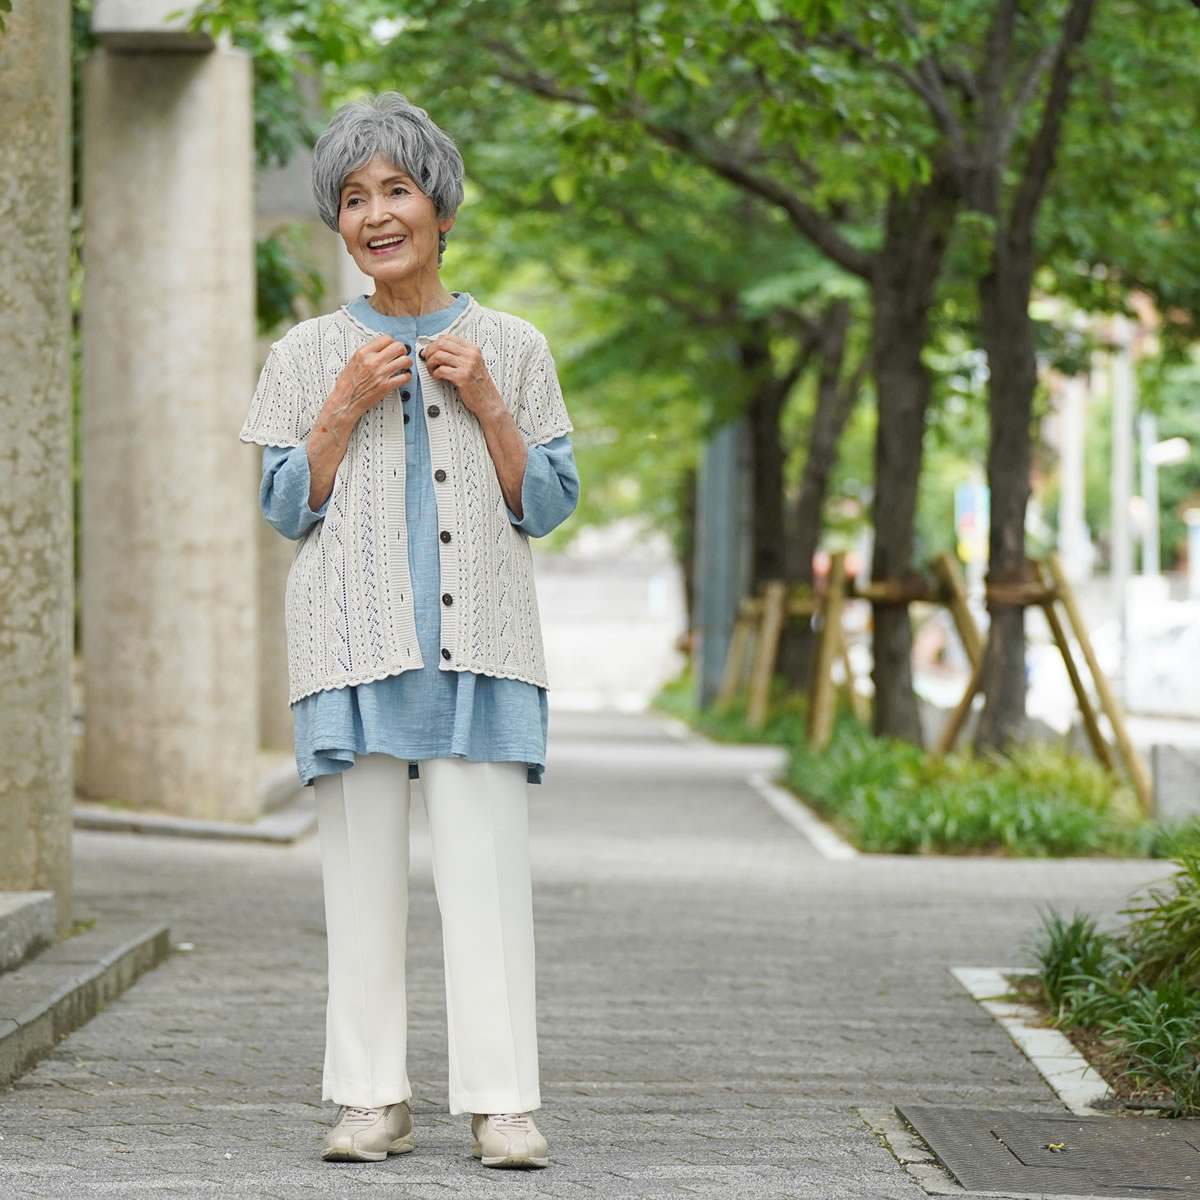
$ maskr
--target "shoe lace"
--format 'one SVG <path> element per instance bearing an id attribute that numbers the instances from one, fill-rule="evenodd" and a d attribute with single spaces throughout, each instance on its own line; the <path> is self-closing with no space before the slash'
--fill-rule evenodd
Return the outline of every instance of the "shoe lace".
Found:
<path id="1" fill-rule="evenodd" d="M 494 1127 L 505 1132 L 530 1132 L 532 1127 L 531 1115 L 527 1113 L 507 1113 L 491 1115 L 490 1119 Z"/>
<path id="2" fill-rule="evenodd" d="M 369 1124 L 377 1120 L 383 1109 L 352 1106 L 343 1106 L 339 1120 L 340 1124 Z"/>

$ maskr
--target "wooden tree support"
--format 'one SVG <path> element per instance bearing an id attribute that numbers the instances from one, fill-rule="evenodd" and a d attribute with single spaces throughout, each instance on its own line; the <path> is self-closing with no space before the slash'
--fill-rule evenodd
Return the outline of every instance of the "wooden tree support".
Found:
<path id="1" fill-rule="evenodd" d="M 1095 655 L 1075 595 L 1055 554 L 1044 560 L 1030 560 L 1031 579 L 1021 584 L 989 589 L 989 598 L 995 600 L 998 594 L 1004 603 L 1026 607 L 1038 606 L 1044 611 L 1051 633 L 1062 658 L 1080 710 L 1087 736 L 1098 760 L 1112 773 L 1118 774 L 1118 764 L 1100 726 L 1099 716 L 1092 702 L 1083 677 L 1073 655 L 1067 630 L 1055 607 L 1060 603 L 1095 687 L 1100 706 L 1111 725 L 1119 756 L 1144 812 L 1152 807 L 1152 779 L 1129 734 L 1120 708 Z M 962 637 L 974 664 L 971 678 L 935 749 L 936 755 L 950 752 L 961 733 L 983 679 L 983 643 L 976 630 L 975 652 L 967 636 Z M 974 622 L 967 610 L 963 609 L 972 626 Z"/>
<path id="2" fill-rule="evenodd" d="M 806 734 L 813 748 L 825 747 L 831 738 L 836 705 L 833 663 L 841 661 L 851 704 L 859 720 L 868 720 L 867 702 L 854 686 L 843 622 L 844 605 L 848 598 L 861 598 L 876 603 L 906 605 L 917 600 L 947 606 L 972 668 L 968 684 L 933 753 L 948 754 L 960 737 L 982 683 L 985 641 L 969 608 L 965 584 L 956 560 L 947 552 L 932 562 L 933 583 L 922 577 L 857 586 L 845 576 L 845 554 L 834 555 L 825 591 L 819 595 L 807 588 L 788 589 L 781 581 L 768 584 L 762 596 L 741 601 L 715 705 L 717 712 L 727 711 L 744 683 L 749 662 L 747 722 L 751 728 L 762 728 L 768 717 L 770 685 L 778 659 L 780 639 L 789 618 L 820 616 L 821 622 L 814 655 Z M 989 599 L 1043 610 L 1070 679 L 1088 739 L 1099 761 L 1115 775 L 1122 764 L 1143 809 L 1149 813 L 1152 802 L 1151 777 L 1127 730 L 1123 714 L 1097 660 L 1073 592 L 1055 554 L 1043 560 L 1030 560 L 1030 578 L 1017 584 L 989 587 Z M 1071 648 L 1068 627 L 1093 681 L 1100 709 L 1112 728 L 1117 755 L 1104 737 L 1099 717 Z M 1061 604 L 1066 624 L 1055 607 Z"/>
<path id="3" fill-rule="evenodd" d="M 744 599 L 739 607 L 715 704 L 717 713 L 727 711 L 742 687 L 749 666 L 747 694 L 747 725 L 760 730 L 768 718 L 770 687 L 777 663 L 781 638 L 789 618 L 821 616 L 821 622 L 814 660 L 813 704 L 810 708 L 810 726 L 816 709 L 828 707 L 828 717 L 820 717 L 821 728 L 827 722 L 832 730 L 833 696 L 832 664 L 841 660 L 851 704 L 860 720 L 868 719 L 867 700 L 854 688 L 848 648 L 841 622 L 847 591 L 844 554 L 834 555 L 828 585 L 820 596 L 808 588 L 788 588 L 781 582 L 768 583 L 762 596 Z"/>

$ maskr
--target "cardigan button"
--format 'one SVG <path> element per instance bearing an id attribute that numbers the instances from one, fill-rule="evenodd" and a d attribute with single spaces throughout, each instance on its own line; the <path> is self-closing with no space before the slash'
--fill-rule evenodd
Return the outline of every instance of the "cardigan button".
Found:
<path id="1" fill-rule="evenodd" d="M 429 417 L 434 418 L 438 417 L 441 411 L 438 405 L 434 404 L 435 405 L 430 405 L 427 411 Z"/>
<path id="2" fill-rule="evenodd" d="M 449 531 L 442 531 L 439 536 L 442 543 L 447 544 L 451 542 L 452 536 Z"/>
<path id="3" fill-rule="evenodd" d="M 446 473 L 443 469 L 439 469 L 434 472 L 434 478 L 436 482 L 445 482 L 447 477 Z"/>
<path id="4" fill-rule="evenodd" d="M 441 655 L 443 659 L 448 661 L 452 658 L 451 652 L 447 649 L 443 648 L 441 651 Z"/>
<path id="5" fill-rule="evenodd" d="M 451 606 L 453 603 L 453 599 L 452 594 L 446 593 L 442 595 L 442 603 L 446 606 Z"/>

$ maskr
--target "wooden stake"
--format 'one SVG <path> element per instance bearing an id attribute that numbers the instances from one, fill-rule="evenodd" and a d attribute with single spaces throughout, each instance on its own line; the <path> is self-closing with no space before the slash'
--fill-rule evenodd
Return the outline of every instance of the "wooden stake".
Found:
<path id="1" fill-rule="evenodd" d="M 787 591 L 785 584 L 778 580 L 766 584 L 763 616 L 751 675 L 747 711 L 747 725 L 753 729 L 760 729 L 766 724 L 770 686 L 778 655 L 779 643 L 786 619 Z"/>
<path id="2" fill-rule="evenodd" d="M 984 649 L 982 636 L 969 606 L 965 581 L 956 559 L 947 551 L 935 558 L 932 565 L 935 574 L 945 586 L 949 594 L 949 607 L 959 636 L 970 663 L 973 668 L 981 661 Z"/>
<path id="3" fill-rule="evenodd" d="M 982 655 L 974 667 L 965 693 L 950 718 L 934 750 L 934 755 L 939 757 L 951 752 L 969 715 L 974 700 L 981 686 L 984 664 Z"/>
<path id="4" fill-rule="evenodd" d="M 1116 764 L 1110 748 L 1101 731 L 1097 715 L 1072 655 L 1066 632 L 1054 607 L 1053 600 L 1048 600 L 1042 606 L 1055 641 L 1058 646 L 1068 673 L 1072 688 L 1075 694 L 1089 740 L 1098 759 L 1111 773 L 1116 773 Z"/>
<path id="5" fill-rule="evenodd" d="M 715 711 L 719 714 L 728 710 L 740 689 L 745 672 L 746 659 L 753 630 L 754 619 L 746 610 L 746 605 L 744 600 L 734 625 L 720 685 L 714 704 Z"/>
<path id="6" fill-rule="evenodd" d="M 1144 811 L 1150 813 L 1152 806 L 1152 787 L 1149 774 L 1127 731 L 1122 714 L 1105 676 L 1101 671 L 1075 598 L 1057 555 L 1051 554 L 1046 560 L 1058 596 L 1062 603 L 1073 632 L 1093 678 L 1102 708 L 1110 722 L 1118 749 L 1124 762 L 1132 784 Z"/>
<path id="7" fill-rule="evenodd" d="M 845 553 L 838 553 L 832 557 L 827 585 L 822 626 L 814 660 L 807 728 L 808 742 L 815 749 L 824 748 L 831 740 L 836 706 L 836 697 L 832 675 L 832 667 L 840 639 L 845 592 Z"/>

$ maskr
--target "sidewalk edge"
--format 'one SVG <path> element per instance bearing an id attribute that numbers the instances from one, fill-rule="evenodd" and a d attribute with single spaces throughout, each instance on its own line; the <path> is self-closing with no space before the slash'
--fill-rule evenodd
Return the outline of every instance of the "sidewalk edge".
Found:
<path id="1" fill-rule="evenodd" d="M 1033 973 L 1027 968 L 950 967 L 950 972 L 977 1002 L 1001 1025 L 1070 1112 L 1080 1116 L 1109 1116 L 1092 1106 L 1110 1095 L 1110 1087 L 1068 1039 L 1058 1030 L 1036 1024 L 1038 1013 L 1031 1007 L 1008 999 L 1010 989 L 1007 976 Z"/>
<path id="2" fill-rule="evenodd" d="M 112 945 L 101 944 L 89 961 L 80 965 L 66 982 L 55 984 L 64 965 L 71 964 L 71 939 L 54 947 L 13 973 L 26 982 L 44 973 L 48 993 L 9 1019 L 0 1020 L 0 1087 L 7 1086 L 51 1052 L 60 1040 L 86 1023 L 114 999 L 130 988 L 143 974 L 166 959 L 169 952 L 169 929 L 166 923 L 157 923 Z M 68 948 L 61 956 L 54 953 L 59 946 Z"/>

